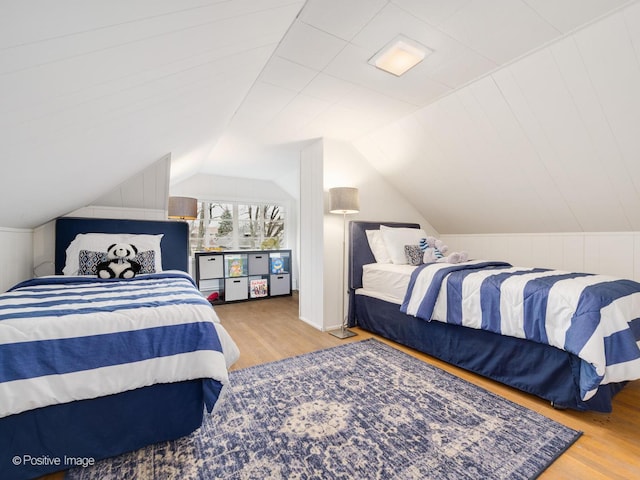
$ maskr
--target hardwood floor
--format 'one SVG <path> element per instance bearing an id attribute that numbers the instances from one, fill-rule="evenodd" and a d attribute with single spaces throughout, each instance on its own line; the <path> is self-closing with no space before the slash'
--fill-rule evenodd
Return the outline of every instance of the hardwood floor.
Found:
<path id="1" fill-rule="evenodd" d="M 357 328 L 351 330 L 359 334 L 349 339 L 342 340 L 320 331 L 299 320 L 297 296 L 217 306 L 216 310 L 221 320 L 240 348 L 241 357 L 233 369 L 243 368 L 350 342 L 373 337 L 471 382 L 577 430 L 584 432 L 580 439 L 559 458 L 541 475 L 541 479 L 622 479 L 640 478 L 640 381 L 631 382 L 616 396 L 612 414 L 606 414 L 556 410 L 543 400 L 460 369 L 418 352 L 401 346 Z"/>
<path id="2" fill-rule="evenodd" d="M 241 353 L 239 361 L 233 366 L 232 370 L 244 368 L 354 341 L 359 341 L 373 337 L 519 404 L 536 411 L 565 425 L 584 432 L 581 438 L 559 458 L 539 477 L 544 480 L 557 479 L 625 479 L 640 478 L 640 381 L 631 382 L 614 400 L 613 414 L 605 414 L 555 410 L 545 401 L 452 366 L 431 357 L 393 343 L 357 328 L 351 329 L 359 334 L 349 339 L 342 340 L 320 331 L 299 320 L 297 294 L 292 296 L 217 306 L 216 310 L 223 324 L 239 346 Z M 62 475 L 49 475 L 46 480 L 62 480 Z"/>

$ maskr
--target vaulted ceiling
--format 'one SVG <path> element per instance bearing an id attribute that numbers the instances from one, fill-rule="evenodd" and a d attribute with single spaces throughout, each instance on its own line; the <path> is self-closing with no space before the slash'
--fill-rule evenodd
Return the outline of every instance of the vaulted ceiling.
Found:
<path id="1" fill-rule="evenodd" d="M 32 227 L 91 201 L 170 152 L 174 178 L 185 178 L 196 172 L 273 178 L 292 166 L 298 146 L 314 138 L 329 137 L 355 143 L 366 158 L 416 205 L 439 231 L 509 231 L 528 230 L 519 211 L 494 194 L 497 182 L 515 181 L 505 195 L 527 193 L 520 208 L 534 208 L 529 224 L 540 230 L 589 229 L 588 208 L 623 210 L 608 224 L 598 223 L 592 229 L 640 229 L 640 221 L 630 206 L 638 197 L 637 172 L 628 165 L 635 148 L 618 130 L 620 122 L 638 120 L 636 94 L 627 113 L 616 107 L 619 96 L 637 90 L 640 45 L 637 2 L 614 0 L 222 0 L 35 1 L 4 0 L 0 8 L 0 138 L 4 147 L 0 180 L 0 227 Z M 369 58 L 400 33 L 428 46 L 434 53 L 402 77 L 394 77 L 367 64 Z M 616 202 L 579 207 L 586 190 L 564 193 L 581 167 L 576 155 L 591 157 L 585 188 L 597 187 L 595 167 L 616 164 L 603 195 L 615 194 Z M 613 133 L 580 150 L 572 149 L 552 133 L 572 121 L 571 139 L 599 131 L 608 124 Z M 614 72 L 630 80 L 612 84 L 618 96 L 606 103 L 611 79 L 603 79 L 596 61 L 609 62 Z M 570 81 L 580 65 L 560 68 L 551 64 L 564 61 L 584 64 L 586 81 Z M 581 28 L 602 18 L 605 31 L 580 38 Z M 442 177 L 420 186 L 414 180 L 435 171 Z M 558 167 L 550 151 L 567 154 L 571 161 Z M 591 150 L 617 149 L 617 156 L 588 156 Z M 558 89 L 564 90 L 583 87 L 580 97 L 568 97 Z M 617 50 L 612 54 L 590 40 L 611 39 L 603 44 Z M 556 118 L 551 106 L 567 101 Z M 462 178 L 461 186 L 445 189 L 446 183 Z M 623 19 L 610 26 L 607 15 Z M 553 74 L 548 88 L 543 71 Z M 567 38 L 577 48 L 561 47 Z M 544 187 L 551 185 L 550 198 L 545 198 Z M 544 215 L 559 204 L 561 212 Z M 475 221 L 480 210 L 487 222 Z M 533 129 L 541 122 L 548 122 L 548 127 Z"/>

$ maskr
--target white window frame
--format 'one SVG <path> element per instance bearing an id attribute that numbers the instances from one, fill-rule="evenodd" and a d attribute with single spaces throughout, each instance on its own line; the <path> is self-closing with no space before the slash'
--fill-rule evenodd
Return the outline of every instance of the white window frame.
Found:
<path id="1" fill-rule="evenodd" d="M 228 248 L 231 250 L 250 250 L 254 248 L 240 247 L 240 230 L 239 205 L 266 206 L 270 206 L 277 205 L 280 209 L 283 225 L 283 230 L 281 236 L 281 243 L 277 248 L 286 250 L 288 241 L 288 202 L 278 201 L 227 200 L 217 199 L 218 200 L 198 199 L 199 206 L 203 202 L 210 204 L 230 205 L 232 212 L 232 223 L 233 227 L 232 234 L 232 245 Z M 260 248 L 259 246 L 264 240 L 264 226 L 263 224 L 258 238 L 256 250 Z M 205 209 L 205 216 L 203 220 L 207 223 L 212 219 L 209 216 L 209 209 Z M 190 231 L 200 219 L 189 221 Z"/>

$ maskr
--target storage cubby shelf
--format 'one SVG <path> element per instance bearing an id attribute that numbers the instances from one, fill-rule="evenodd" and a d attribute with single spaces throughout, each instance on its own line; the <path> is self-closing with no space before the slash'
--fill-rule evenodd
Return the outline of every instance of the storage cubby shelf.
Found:
<path id="1" fill-rule="evenodd" d="M 216 304 L 247 300 L 253 300 L 291 294 L 291 250 L 244 250 L 240 251 L 206 252 L 195 252 L 195 279 L 199 289 L 208 299 L 212 304 Z"/>

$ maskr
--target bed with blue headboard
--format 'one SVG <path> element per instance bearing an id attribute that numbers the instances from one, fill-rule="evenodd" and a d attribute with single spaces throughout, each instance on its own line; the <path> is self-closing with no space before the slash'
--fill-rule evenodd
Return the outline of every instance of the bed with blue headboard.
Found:
<path id="1" fill-rule="evenodd" d="M 446 266 L 448 272 L 443 278 L 449 290 L 444 293 L 448 301 L 446 313 L 423 318 L 401 311 L 410 302 L 405 290 L 419 284 L 418 269 L 425 273 L 430 268 L 445 269 L 443 265 L 394 267 L 412 269 L 402 297 L 391 300 L 369 288 L 363 281 L 363 271 L 376 270 L 379 266 L 372 268 L 377 263 L 366 232 L 377 231 L 382 227 L 419 229 L 420 225 L 412 223 L 352 221 L 349 227 L 349 326 L 357 326 L 460 367 L 545 399 L 559 408 L 569 408 L 578 410 L 611 411 L 613 397 L 624 385 L 627 380 L 604 382 L 587 400 L 581 387 L 589 368 L 578 355 L 550 345 L 524 338 L 519 338 L 451 322 L 455 304 L 453 300 L 463 288 L 455 289 L 454 276 L 468 273 L 453 270 L 459 266 Z M 638 378 L 638 345 L 640 329 L 639 315 L 631 314 L 630 329 L 622 333 L 631 337 L 626 353 L 627 365 L 636 364 L 629 379 Z M 634 301 L 637 314 L 640 284 L 625 280 L 613 280 L 606 285 L 621 283 L 632 292 L 628 297 Z M 517 268 L 497 262 L 491 278 L 498 278 Z M 549 278 L 554 272 L 533 269 L 523 273 Z M 568 277 L 587 278 L 584 274 L 563 274 Z"/>
<path id="2" fill-rule="evenodd" d="M 77 235 L 91 233 L 120 234 L 124 233 L 134 235 L 142 234 L 149 235 L 162 235 L 161 244 L 162 265 L 164 270 L 172 270 L 189 271 L 189 228 L 187 222 L 175 221 L 156 221 L 120 219 L 79 218 L 63 217 L 56 220 L 55 233 L 55 274 L 61 275 L 66 262 L 66 251 Z"/>
<path id="3" fill-rule="evenodd" d="M 0 369 L 0 479 L 31 478 L 70 467 L 63 459 L 73 457 L 97 460 L 189 434 L 201 425 L 204 411 L 211 411 L 223 388 L 228 368 L 238 355 L 237 348 L 217 319 L 214 310 L 198 291 L 188 273 L 189 251 L 189 231 L 186 222 L 61 218 L 56 221 L 55 276 L 36 278 L 22 283 L 0 297 L 0 355 L 3 359 Z M 62 275 L 72 242 L 84 234 L 110 235 L 104 240 L 154 237 L 159 239 L 162 270 L 138 275 L 131 279 L 100 279 L 93 275 Z M 178 378 L 166 372 L 180 369 L 170 362 L 179 357 L 185 368 Z M 30 310 L 20 310 L 18 304 L 27 303 Z M 54 461 L 32 461 L 46 458 Z"/>

